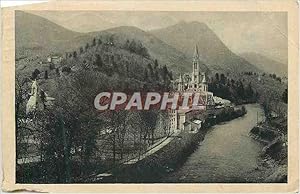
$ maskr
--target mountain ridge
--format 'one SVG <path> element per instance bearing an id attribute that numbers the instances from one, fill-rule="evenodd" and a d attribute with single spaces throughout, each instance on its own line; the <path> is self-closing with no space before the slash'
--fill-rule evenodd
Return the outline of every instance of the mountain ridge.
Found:
<path id="1" fill-rule="evenodd" d="M 241 53 L 240 55 L 248 61 L 257 66 L 261 69 L 265 71 L 267 73 L 275 73 L 280 75 L 281 76 L 287 76 L 288 72 L 287 73 L 288 67 L 287 69 L 288 65 L 287 65 L 261 54 L 253 52 L 247 52 L 245 53 Z"/>
<path id="2" fill-rule="evenodd" d="M 132 39 L 136 39 L 142 42 L 146 47 L 153 58 L 158 60 L 160 65 L 166 65 L 172 69 L 175 74 L 183 72 L 191 71 L 192 65 L 192 60 L 176 49 L 155 37 L 151 34 L 136 27 L 130 26 L 121 26 L 101 31 L 85 33 L 74 32 L 67 29 L 54 23 L 49 20 L 33 14 L 20 11 L 16 11 L 16 51 L 17 65 L 21 69 L 38 64 L 41 61 L 45 60 L 48 55 L 58 54 L 64 56 L 66 52 L 71 52 L 78 51 L 80 47 L 84 47 L 87 43 L 91 43 L 94 38 L 110 34 L 118 38 L 119 40 L 124 41 Z M 208 69 L 203 65 L 204 69 Z M 31 63 L 27 64 L 29 60 Z"/>
<path id="3" fill-rule="evenodd" d="M 137 27 L 131 26 L 121 26 L 109 29 L 99 32 L 93 32 L 94 35 L 98 35 L 104 33 L 109 33 L 120 37 L 123 39 L 135 39 L 141 41 L 145 45 L 149 52 L 151 56 L 159 61 L 159 63 L 166 64 L 175 70 L 175 73 L 186 72 L 191 71 L 192 67 L 192 58 L 187 57 L 186 55 L 175 48 L 167 44 L 150 33 L 141 29 Z M 210 72 L 203 62 L 202 67 L 205 72 Z"/>
<path id="4" fill-rule="evenodd" d="M 148 31 L 160 39 L 188 56 L 192 57 L 193 53 L 193 48 L 189 45 L 198 45 L 200 57 L 207 65 L 210 68 L 214 71 L 230 72 L 239 71 L 260 71 L 260 69 L 256 67 L 241 57 L 231 51 L 222 41 L 209 27 L 207 24 L 196 21 L 188 22 L 183 21 L 165 28 Z"/>

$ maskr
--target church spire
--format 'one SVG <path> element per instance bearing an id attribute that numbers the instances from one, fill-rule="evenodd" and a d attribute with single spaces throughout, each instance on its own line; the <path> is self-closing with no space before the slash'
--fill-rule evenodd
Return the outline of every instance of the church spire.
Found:
<path id="1" fill-rule="evenodd" d="M 198 47 L 196 43 L 194 53 L 194 59 L 198 59 L 199 57 Z"/>
<path id="2" fill-rule="evenodd" d="M 207 80 L 206 82 L 206 77 L 205 73 L 202 73 L 202 78 L 203 76 L 202 81 L 203 82 L 201 83 L 206 84 Z"/>
<path id="3" fill-rule="evenodd" d="M 178 82 L 178 91 L 182 92 L 183 91 L 184 91 L 183 79 L 181 74 L 180 74 Z"/>
<path id="4" fill-rule="evenodd" d="M 182 75 L 180 73 L 179 79 L 179 83 L 182 83 L 183 82 Z"/>

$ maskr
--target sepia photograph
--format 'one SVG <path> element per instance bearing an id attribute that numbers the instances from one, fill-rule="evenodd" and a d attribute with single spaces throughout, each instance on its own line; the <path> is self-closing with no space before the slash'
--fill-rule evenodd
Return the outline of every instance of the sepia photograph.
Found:
<path id="1" fill-rule="evenodd" d="M 16 67 L 16 94 L 15 99 L 16 115 L 16 183 L 239 183 L 287 183 L 287 135 L 288 71 L 287 40 L 287 14 L 282 12 L 147 12 L 139 11 L 15 11 Z M 197 92 L 202 100 L 189 103 L 183 108 L 184 97 Z M 162 107 L 166 92 L 168 100 L 164 103 L 171 106 Z M 175 101 L 176 109 L 171 107 Z M 179 97 L 176 103 L 176 93 Z"/>
<path id="2" fill-rule="evenodd" d="M 190 2 L 183 6 L 180 2 L 167 1 L 165 5 L 146 2 L 129 6 L 128 2 L 103 2 L 78 5 L 63 3 L 42 4 L 26 8 L 16 7 L 4 12 L 3 34 L 4 46 L 3 102 L 3 184 L 6 191 L 21 190 L 44 192 L 66 191 L 71 192 L 89 191 L 142 192 L 192 192 L 285 191 L 294 192 L 298 187 L 298 90 L 297 71 L 298 53 L 297 25 L 292 29 L 296 13 L 289 11 L 294 5 L 268 7 L 263 2 L 260 8 L 250 2 L 247 9 L 237 3 L 236 8 L 212 8 L 205 4 Z"/>

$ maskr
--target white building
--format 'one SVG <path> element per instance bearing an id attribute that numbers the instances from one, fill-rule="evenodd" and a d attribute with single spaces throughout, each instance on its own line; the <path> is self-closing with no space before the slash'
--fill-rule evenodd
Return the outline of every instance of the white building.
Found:
<path id="1" fill-rule="evenodd" d="M 208 92 L 208 87 L 205 72 L 201 72 L 200 65 L 200 59 L 197 44 L 195 47 L 194 55 L 192 61 L 192 72 L 187 74 L 180 75 L 178 79 L 174 83 L 174 87 L 180 92 L 200 93 L 204 102 L 205 103 L 200 106 L 204 107 L 202 111 L 207 109 L 208 106 L 214 105 L 213 100 L 213 93 Z M 200 115 L 201 110 L 195 110 L 191 107 L 190 109 L 180 110 L 171 110 L 169 113 L 169 121 L 171 130 L 185 130 L 185 124 L 188 125 L 193 118 L 195 113 Z M 192 129 L 196 126 L 201 127 L 201 122 L 197 121 L 196 123 L 192 123 Z"/>
<path id="2" fill-rule="evenodd" d="M 191 74 L 184 74 L 184 76 L 180 75 L 178 80 L 177 81 L 177 88 L 179 92 L 189 91 L 190 92 L 198 92 L 207 93 L 208 89 L 208 87 L 205 72 L 201 72 L 200 65 L 200 59 L 197 45 L 196 44 L 194 55 L 192 60 L 193 70 Z"/>
<path id="3" fill-rule="evenodd" d="M 56 65 L 61 63 L 62 59 L 62 57 L 60 56 L 50 56 L 47 58 L 47 62 L 52 63 Z"/>
<path id="4" fill-rule="evenodd" d="M 46 107 L 44 106 L 52 106 L 53 102 L 55 99 L 55 98 L 48 96 L 48 94 L 38 86 L 37 81 L 38 80 L 34 80 L 32 84 L 30 93 L 29 94 L 30 97 L 26 105 L 26 115 L 33 113 L 37 110 L 42 110 Z"/>

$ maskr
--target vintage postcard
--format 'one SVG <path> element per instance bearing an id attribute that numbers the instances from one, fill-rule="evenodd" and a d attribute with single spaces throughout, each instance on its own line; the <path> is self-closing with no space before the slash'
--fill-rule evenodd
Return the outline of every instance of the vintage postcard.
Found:
<path id="1" fill-rule="evenodd" d="M 286 192 L 298 192 L 298 95 L 298 5 L 296 1 L 152 1 L 121 1 L 69 2 L 59 1 L 47 3 L 3 9 L 2 48 L 2 108 L 3 186 L 4 191 L 23 190 L 49 192 Z"/>

